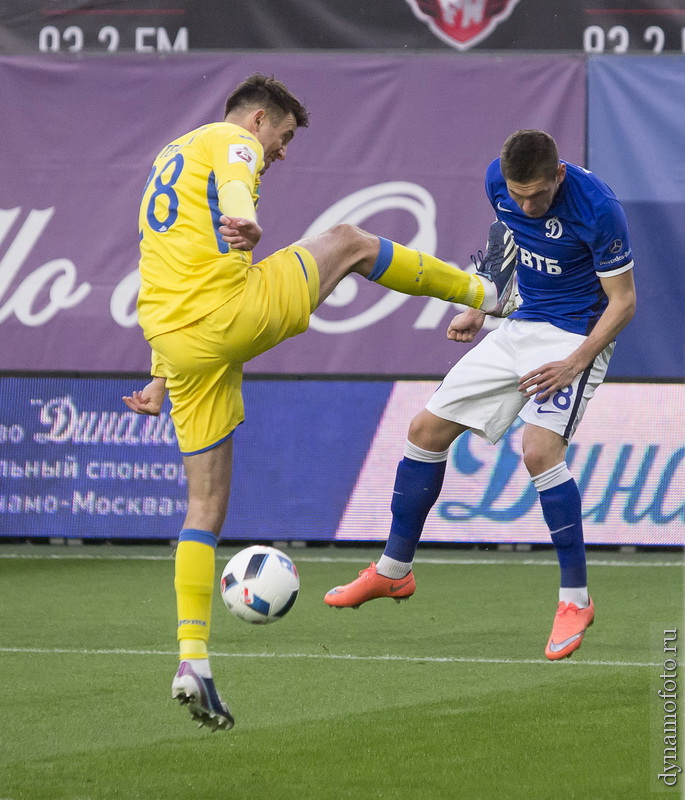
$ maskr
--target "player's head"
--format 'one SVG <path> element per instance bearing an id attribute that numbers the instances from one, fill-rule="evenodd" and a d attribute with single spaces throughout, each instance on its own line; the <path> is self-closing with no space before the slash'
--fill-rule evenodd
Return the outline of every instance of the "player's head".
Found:
<path id="1" fill-rule="evenodd" d="M 260 141 L 264 148 L 265 171 L 274 160 L 284 160 L 287 146 L 293 136 L 297 127 L 305 127 L 310 123 L 307 110 L 284 85 L 273 77 L 256 73 L 243 81 L 228 97 L 225 107 L 225 119 L 235 122 L 247 128 Z"/>
<path id="2" fill-rule="evenodd" d="M 549 134 L 538 130 L 519 130 L 508 137 L 503 146 L 500 159 L 500 167 L 510 195 L 528 217 L 543 217 L 548 211 L 565 176 L 566 166 L 560 162 L 556 142 Z"/>

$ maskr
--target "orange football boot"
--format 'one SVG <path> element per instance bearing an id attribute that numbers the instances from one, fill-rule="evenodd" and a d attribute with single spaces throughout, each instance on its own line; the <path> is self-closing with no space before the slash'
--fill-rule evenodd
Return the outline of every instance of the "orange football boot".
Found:
<path id="1" fill-rule="evenodd" d="M 416 584 L 412 570 L 404 578 L 394 579 L 379 575 L 376 570 L 376 563 L 371 563 L 369 567 L 359 572 L 359 577 L 347 585 L 339 586 L 329 591 L 324 598 L 324 602 L 331 607 L 342 608 L 348 607 L 357 608 L 362 604 L 373 599 L 383 597 L 393 598 L 398 602 L 409 597 L 415 593 Z"/>
<path id="2" fill-rule="evenodd" d="M 550 637 L 545 650 L 545 656 L 551 660 L 557 660 L 568 657 L 581 646 L 586 631 L 593 623 L 595 615 L 594 602 L 589 597 L 589 607 L 581 609 L 573 603 L 559 602 L 557 608 Z"/>

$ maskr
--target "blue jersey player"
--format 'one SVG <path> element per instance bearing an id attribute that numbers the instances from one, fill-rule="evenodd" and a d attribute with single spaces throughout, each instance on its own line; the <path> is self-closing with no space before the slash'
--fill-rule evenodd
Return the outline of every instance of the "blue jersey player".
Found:
<path id="1" fill-rule="evenodd" d="M 561 160 L 553 137 L 539 130 L 520 130 L 508 137 L 499 158 L 491 163 L 486 174 L 486 193 L 504 230 L 499 246 L 516 250 L 520 305 L 504 322 L 458 362 L 425 407 L 411 422 L 403 458 L 398 467 L 392 502 L 393 523 L 383 555 L 352 583 L 332 589 L 324 598 L 329 607 L 354 607 L 377 597 L 409 598 L 415 589 L 412 562 L 426 516 L 441 491 L 449 446 L 467 429 L 495 444 L 519 415 L 524 420 L 523 460 L 539 495 L 543 515 L 557 553 L 561 575 L 558 605 L 545 654 L 550 661 L 568 657 L 578 648 L 594 618 L 594 605 L 588 593 L 580 492 L 565 462 L 566 450 L 589 401 L 606 374 L 616 336 L 632 318 L 636 304 L 632 254 L 624 211 L 610 188 L 589 171 Z M 452 319 L 447 336 L 457 342 L 471 342 L 482 327 L 485 313 L 470 309 Z"/>

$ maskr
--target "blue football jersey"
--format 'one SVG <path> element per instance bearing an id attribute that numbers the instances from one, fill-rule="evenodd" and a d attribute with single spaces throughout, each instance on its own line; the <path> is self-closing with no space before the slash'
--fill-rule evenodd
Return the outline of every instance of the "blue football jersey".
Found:
<path id="1" fill-rule="evenodd" d="M 528 218 L 509 195 L 500 167 L 500 159 L 495 159 L 486 171 L 486 192 L 498 218 L 507 224 L 513 233 L 518 253 L 517 271 L 519 290 L 522 302 L 512 318 L 547 321 L 564 330 L 587 335 L 606 307 L 608 301 L 598 276 L 610 277 L 632 269 L 633 261 L 625 214 L 618 200 L 609 187 L 588 170 L 566 162 L 566 175 L 546 215 L 539 218 Z"/>

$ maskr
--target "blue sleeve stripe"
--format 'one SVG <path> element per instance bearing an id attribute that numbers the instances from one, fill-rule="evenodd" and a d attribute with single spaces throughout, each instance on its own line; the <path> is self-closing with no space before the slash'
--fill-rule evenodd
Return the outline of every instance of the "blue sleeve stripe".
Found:
<path id="1" fill-rule="evenodd" d="M 179 533 L 178 541 L 193 541 L 215 547 L 217 543 L 217 538 L 212 532 L 196 529 L 184 529 Z"/>
<path id="2" fill-rule="evenodd" d="M 371 272 L 368 277 L 368 280 L 375 281 L 379 280 L 388 268 L 392 260 L 394 250 L 392 241 L 379 236 L 380 248 L 378 255 Z"/>
<path id="3" fill-rule="evenodd" d="M 296 252 L 298 251 L 294 251 L 300 263 L 305 276 L 306 281 L 308 282 L 308 274 L 303 260 L 299 253 Z"/>
<path id="4" fill-rule="evenodd" d="M 219 252 L 225 254 L 229 252 L 229 244 L 223 241 L 219 233 L 218 229 L 220 225 L 220 219 L 221 213 L 218 201 L 218 192 L 215 180 L 215 174 L 212 170 L 209 175 L 207 185 L 207 200 L 211 216 L 213 228 Z"/>

